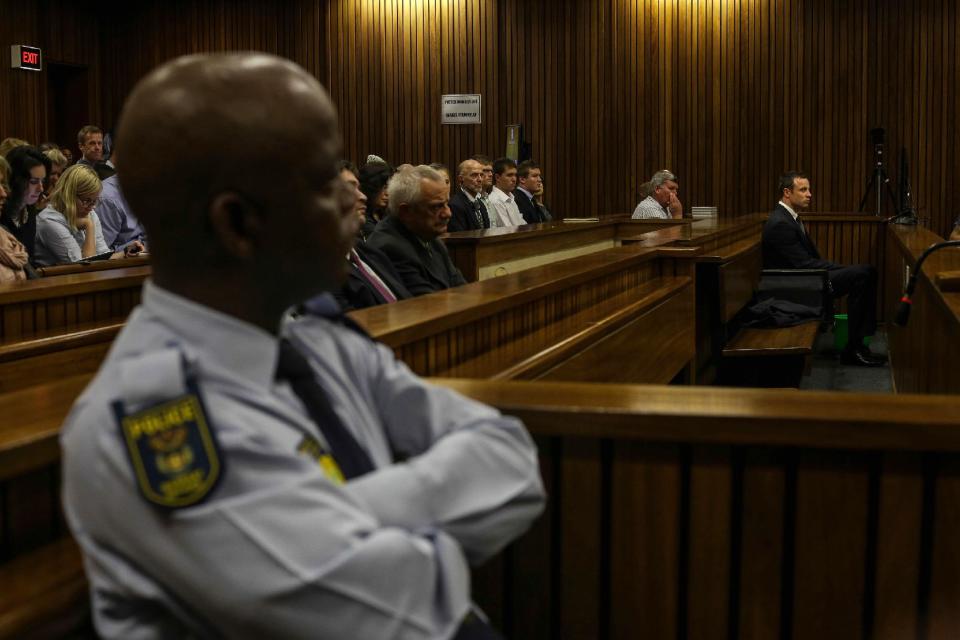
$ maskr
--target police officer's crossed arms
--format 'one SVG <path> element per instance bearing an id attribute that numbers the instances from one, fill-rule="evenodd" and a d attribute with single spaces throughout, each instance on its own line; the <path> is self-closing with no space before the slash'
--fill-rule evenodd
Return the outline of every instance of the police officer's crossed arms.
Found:
<path id="1" fill-rule="evenodd" d="M 398 638 L 497 637 L 469 602 L 469 566 L 490 557 L 525 530 L 541 511 L 544 499 L 534 445 L 520 422 L 416 377 L 384 347 L 342 324 L 316 294 L 338 288 L 354 228 L 353 195 L 335 170 L 340 147 L 335 111 L 320 84 L 295 64 L 262 54 L 194 55 L 165 64 L 136 85 L 123 110 L 118 133 L 122 151 L 117 169 L 127 198 L 151 237 L 153 277 L 98 375 L 76 404 L 63 430 L 64 498 L 69 523 L 84 552 L 97 630 L 103 637 Z M 289 308 L 312 297 L 314 313 L 284 323 Z"/>

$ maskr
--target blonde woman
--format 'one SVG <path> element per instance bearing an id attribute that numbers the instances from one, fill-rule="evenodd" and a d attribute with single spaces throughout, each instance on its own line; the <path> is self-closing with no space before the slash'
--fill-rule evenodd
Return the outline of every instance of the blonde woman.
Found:
<path id="1" fill-rule="evenodd" d="M 110 249 L 104 240 L 99 220 L 94 209 L 101 191 L 101 182 L 94 170 L 84 165 L 74 165 L 65 170 L 50 195 L 49 204 L 38 216 L 34 262 L 43 266 L 70 263 L 109 253 Z M 109 256 L 113 260 L 143 251 L 143 244 L 135 242 Z"/>

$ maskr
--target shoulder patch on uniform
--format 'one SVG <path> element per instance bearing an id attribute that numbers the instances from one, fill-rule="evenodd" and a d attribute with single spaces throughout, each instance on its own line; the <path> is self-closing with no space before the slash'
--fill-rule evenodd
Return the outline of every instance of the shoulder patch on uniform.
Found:
<path id="1" fill-rule="evenodd" d="M 113 403 L 127 454 L 132 466 L 140 492 L 147 501 L 164 508 L 173 509 L 194 505 L 203 501 L 216 485 L 222 472 L 222 457 L 196 388 L 192 388 L 184 395 L 148 407 L 127 415 L 121 402 Z"/>

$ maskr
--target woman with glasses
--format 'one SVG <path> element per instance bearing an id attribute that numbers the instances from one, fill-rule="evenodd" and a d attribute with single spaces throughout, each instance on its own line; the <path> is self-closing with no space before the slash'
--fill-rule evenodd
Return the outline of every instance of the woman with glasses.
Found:
<path id="1" fill-rule="evenodd" d="M 85 165 L 74 165 L 65 170 L 49 198 L 49 205 L 38 215 L 35 260 L 38 265 L 46 266 L 76 262 L 91 257 L 109 254 L 110 250 L 104 239 L 99 220 L 94 209 L 101 191 L 101 182 L 94 170 Z M 111 260 L 137 253 L 144 248 L 138 241 L 108 256 Z"/>
<path id="2" fill-rule="evenodd" d="M 35 147 L 27 145 L 15 147 L 5 156 L 10 166 L 9 192 L 0 214 L 0 224 L 25 246 L 30 256 L 34 255 L 37 218 L 33 210 L 44 189 L 45 180 L 50 170 L 50 161 Z"/>

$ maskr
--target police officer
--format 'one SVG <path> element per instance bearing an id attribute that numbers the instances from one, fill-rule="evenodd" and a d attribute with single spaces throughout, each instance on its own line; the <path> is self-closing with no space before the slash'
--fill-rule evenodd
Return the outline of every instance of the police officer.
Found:
<path id="1" fill-rule="evenodd" d="M 495 636 L 469 603 L 469 565 L 490 557 L 525 530 L 542 509 L 543 497 L 534 445 L 520 422 L 444 389 L 425 384 L 394 358 L 390 350 L 342 324 L 318 292 L 338 288 L 349 243 L 356 230 L 352 193 L 335 170 L 340 146 L 334 109 L 322 87 L 296 64 L 263 54 L 192 55 L 165 64 L 136 85 L 123 110 L 119 127 L 122 152 L 118 170 L 127 198 L 151 237 L 153 277 L 95 380 L 78 400 L 63 430 L 64 498 L 69 524 L 85 555 L 97 630 L 104 638 L 203 637 L 431 638 Z M 313 313 L 284 324 L 285 310 L 311 297 Z"/>

